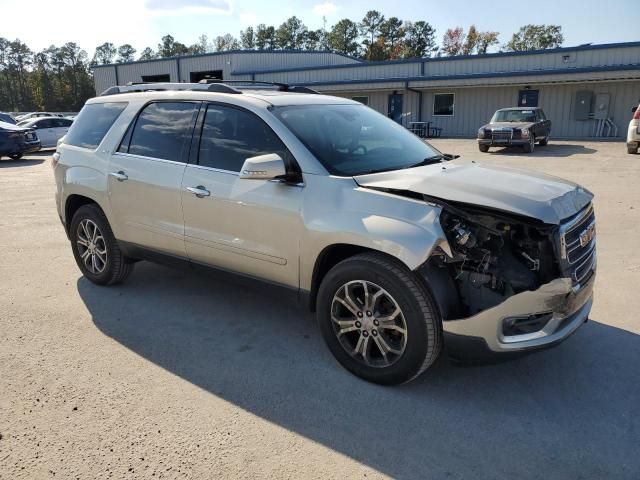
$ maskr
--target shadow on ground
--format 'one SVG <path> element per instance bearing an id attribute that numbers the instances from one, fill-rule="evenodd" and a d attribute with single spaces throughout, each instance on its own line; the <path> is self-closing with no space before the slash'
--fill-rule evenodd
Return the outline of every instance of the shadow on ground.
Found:
<path id="1" fill-rule="evenodd" d="M 558 144 L 550 143 L 545 146 L 536 145 L 532 153 L 525 153 L 522 148 L 517 146 L 501 148 L 495 147 L 490 151 L 490 154 L 520 154 L 524 156 L 551 157 L 569 157 L 573 155 L 595 154 L 598 150 L 578 144 Z"/>
<path id="2" fill-rule="evenodd" d="M 46 158 L 30 158 L 26 159 L 24 158 L 17 160 L 2 158 L 0 161 L 0 168 L 28 167 L 31 166 L 39 165 L 46 161 Z"/>
<path id="3" fill-rule="evenodd" d="M 312 315 L 277 288 L 174 270 L 141 262 L 125 285 L 108 288 L 96 287 L 81 277 L 76 285 L 99 330 L 148 360 L 243 409 L 396 478 L 637 478 L 640 462 L 637 449 L 640 442 L 640 336 L 592 320 L 559 347 L 503 364 L 474 367 L 453 367 L 444 359 L 413 384 L 391 388 L 368 384 L 345 372 L 332 358 L 315 327 Z"/>

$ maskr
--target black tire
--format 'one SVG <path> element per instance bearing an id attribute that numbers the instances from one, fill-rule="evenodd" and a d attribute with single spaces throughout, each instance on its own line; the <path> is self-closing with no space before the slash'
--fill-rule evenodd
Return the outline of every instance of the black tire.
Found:
<path id="1" fill-rule="evenodd" d="M 534 151 L 535 145 L 535 138 L 532 132 L 530 132 L 530 139 L 528 143 L 523 145 L 523 151 L 526 153 L 530 153 Z"/>
<path id="2" fill-rule="evenodd" d="M 88 204 L 79 208 L 73 217 L 70 226 L 70 234 L 73 254 L 77 264 L 85 277 L 92 282 L 99 285 L 112 285 L 124 281 L 132 271 L 134 267 L 134 263 L 123 254 L 114 236 L 110 226 L 104 213 L 96 204 Z M 80 224 L 84 220 L 88 220 L 94 223 L 98 227 L 101 234 L 106 252 L 106 259 L 103 270 L 97 273 L 91 271 L 87 266 L 81 257 L 79 241 Z"/>
<path id="3" fill-rule="evenodd" d="M 18 160 L 22 158 L 22 153 L 15 153 L 13 154 L 9 154 L 8 156 L 13 160 Z"/>
<path id="4" fill-rule="evenodd" d="M 478 147 L 480 152 L 487 153 L 489 150 L 489 145 L 479 144 Z"/>
<path id="5" fill-rule="evenodd" d="M 627 150 L 628 154 L 637 154 L 638 152 L 638 147 L 633 147 L 627 146 Z"/>
<path id="6" fill-rule="evenodd" d="M 324 339 L 332 353 L 341 365 L 352 373 L 370 382 L 387 385 L 401 384 L 413 380 L 433 364 L 439 356 L 442 346 L 442 326 L 439 313 L 429 292 L 410 270 L 399 261 L 380 253 L 373 252 L 356 255 L 341 262 L 331 269 L 323 280 L 318 293 L 317 321 Z M 369 366 L 344 348 L 335 331 L 332 319 L 332 307 L 334 296 L 342 289 L 345 284 L 355 280 L 362 280 L 376 284 L 390 294 L 402 311 L 402 316 L 406 324 L 406 343 L 403 351 L 392 364 L 385 366 Z"/>
<path id="7" fill-rule="evenodd" d="M 546 136 L 538 142 L 540 146 L 547 146 L 549 141 L 549 136 Z"/>

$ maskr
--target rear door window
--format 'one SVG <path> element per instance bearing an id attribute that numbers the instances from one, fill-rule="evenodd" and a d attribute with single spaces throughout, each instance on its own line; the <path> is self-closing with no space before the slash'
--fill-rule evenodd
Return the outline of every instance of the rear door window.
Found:
<path id="1" fill-rule="evenodd" d="M 122 144 L 119 151 L 135 155 L 167 160 L 184 162 L 191 138 L 199 104 L 192 102 L 156 102 L 146 106 L 137 119 L 130 138 L 128 147 Z M 125 142 L 129 139 L 125 135 Z"/>
<path id="2" fill-rule="evenodd" d="M 90 149 L 96 149 L 99 145 L 117 118 L 127 106 L 127 102 L 109 102 L 105 103 L 100 103 L 88 104 L 84 106 L 75 120 L 65 138 L 65 143 L 67 144 Z"/>

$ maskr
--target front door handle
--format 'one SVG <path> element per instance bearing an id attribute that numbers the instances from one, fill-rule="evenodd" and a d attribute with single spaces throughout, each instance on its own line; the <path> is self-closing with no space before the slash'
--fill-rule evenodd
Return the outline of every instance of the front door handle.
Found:
<path id="1" fill-rule="evenodd" d="M 121 182 L 127 180 L 128 178 L 128 176 L 123 171 L 120 171 L 116 172 L 111 172 L 109 175 Z"/>
<path id="2" fill-rule="evenodd" d="M 196 187 L 187 187 L 187 190 L 195 195 L 199 198 L 202 198 L 210 196 L 210 193 L 204 186 L 200 185 Z"/>

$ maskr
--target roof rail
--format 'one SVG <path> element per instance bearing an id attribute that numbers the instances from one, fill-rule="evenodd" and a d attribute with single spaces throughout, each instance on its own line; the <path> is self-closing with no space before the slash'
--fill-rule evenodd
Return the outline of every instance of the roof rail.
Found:
<path id="1" fill-rule="evenodd" d="M 241 94 L 241 91 L 230 86 L 218 83 L 213 84 L 193 83 L 156 83 L 134 82 L 130 82 L 125 86 L 114 86 L 107 89 L 99 95 L 104 96 L 127 93 L 134 92 L 163 91 L 198 91 L 222 93 L 237 94 Z"/>
<path id="2" fill-rule="evenodd" d="M 238 90 L 244 87 L 260 86 L 265 87 L 274 87 L 277 91 L 301 93 L 316 94 L 320 93 L 308 87 L 291 85 L 285 83 L 253 80 L 231 80 L 209 79 L 204 79 L 199 82 L 201 84 L 218 85 L 222 85 L 226 84 L 231 85 L 237 85 Z"/>
<path id="3" fill-rule="evenodd" d="M 308 87 L 300 86 L 291 86 L 287 84 L 274 82 L 246 80 L 234 80 L 204 79 L 197 83 L 172 83 L 168 82 L 160 83 L 136 82 L 130 82 L 124 86 L 114 86 L 107 89 L 99 95 L 104 96 L 134 92 L 165 91 L 198 91 L 233 94 L 242 94 L 241 88 L 260 86 L 268 88 L 274 87 L 277 91 L 312 94 L 320 93 Z M 238 85 L 237 89 L 230 85 Z"/>

